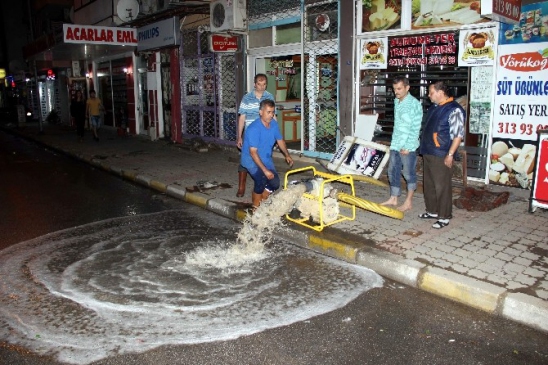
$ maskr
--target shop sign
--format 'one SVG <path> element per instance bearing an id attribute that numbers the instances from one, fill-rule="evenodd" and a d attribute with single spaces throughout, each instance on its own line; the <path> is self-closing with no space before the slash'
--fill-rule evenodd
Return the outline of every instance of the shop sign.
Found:
<path id="1" fill-rule="evenodd" d="M 137 31 L 138 42 L 137 47 L 137 51 L 142 51 L 154 49 L 158 49 L 167 47 L 178 46 L 180 43 L 179 21 L 179 17 L 173 17 L 139 28 Z"/>
<path id="2" fill-rule="evenodd" d="M 482 0 L 481 3 L 482 16 L 485 16 L 497 21 L 510 24 L 514 24 L 518 23 L 520 19 L 521 7 L 522 0 Z"/>
<path id="3" fill-rule="evenodd" d="M 387 43 L 388 45 L 388 40 L 387 36 L 382 38 L 361 40 L 360 51 L 361 49 L 360 62 L 360 69 L 386 69 L 387 67 L 388 50 Z"/>
<path id="4" fill-rule="evenodd" d="M 463 67 L 468 66 L 488 65 L 490 66 L 494 65 L 496 49 L 498 41 L 498 29 L 495 25 L 480 28 L 476 27 L 468 27 L 460 29 L 459 40 L 461 40 L 461 45 L 459 48 L 459 66 Z"/>
<path id="5" fill-rule="evenodd" d="M 4 68 L 0 68 L 0 79 L 4 79 L 6 76 L 6 70 Z"/>
<path id="6" fill-rule="evenodd" d="M 210 37 L 210 50 L 213 52 L 237 52 L 239 48 L 238 45 L 238 36 L 231 36 L 219 34 L 211 34 Z"/>
<path id="7" fill-rule="evenodd" d="M 457 65 L 457 45 L 455 39 L 455 35 L 452 31 L 451 33 L 439 33 L 391 38 L 389 44 L 389 56 L 388 65 L 398 67 L 406 67 L 422 65 Z"/>
<path id="8" fill-rule="evenodd" d="M 95 26 L 71 24 L 63 24 L 63 39 L 64 43 L 89 44 L 120 45 L 124 45 L 137 46 L 137 35 L 136 29 L 131 28 Z"/>
<path id="9" fill-rule="evenodd" d="M 489 180 L 495 183 L 510 186 L 529 188 L 537 149 L 533 141 L 537 140 L 537 131 L 548 128 L 548 106 L 545 101 L 548 96 L 548 43 L 542 44 L 528 44 L 499 46 L 498 66 L 496 76 L 493 123 L 492 127 L 493 137 L 489 174 Z M 539 45 L 544 46 L 539 54 Z"/>

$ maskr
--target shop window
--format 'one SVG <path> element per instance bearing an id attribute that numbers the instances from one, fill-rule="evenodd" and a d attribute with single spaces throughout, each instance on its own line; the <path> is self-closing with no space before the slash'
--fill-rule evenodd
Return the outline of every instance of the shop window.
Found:
<path id="1" fill-rule="evenodd" d="M 301 28 L 300 23 L 293 23 L 285 25 L 281 25 L 276 27 L 276 32 L 275 41 L 276 45 L 288 44 L 295 43 L 300 43 L 301 39 Z"/>
<path id="2" fill-rule="evenodd" d="M 269 58 L 265 58 L 261 61 L 257 61 L 257 65 L 262 64 L 261 68 L 263 68 L 268 80 L 267 86 L 267 90 L 275 96 L 276 102 L 296 101 L 300 101 L 301 97 L 301 86 L 300 82 L 301 76 L 301 59 L 300 55 L 288 55 Z"/>
<path id="3" fill-rule="evenodd" d="M 457 57 L 458 33 L 449 33 L 454 40 L 453 47 L 444 47 L 444 53 L 435 54 L 424 44 L 417 44 L 419 52 L 409 57 L 396 50 L 401 43 L 396 41 L 407 37 L 389 37 L 388 67 L 384 70 L 360 70 L 359 114 L 378 114 L 378 119 L 373 141 L 390 142 L 393 128 L 394 111 L 394 95 L 392 87 L 392 80 L 397 76 L 407 76 L 410 82 L 410 94 L 417 98 L 421 103 L 425 112 L 431 104 L 428 95 L 428 86 L 433 82 L 440 80 L 446 81 L 456 99 L 466 109 L 468 99 L 469 67 L 457 67 Z M 448 33 L 436 33 L 425 36 L 447 35 Z"/>
<path id="4" fill-rule="evenodd" d="M 273 28 L 262 28 L 264 29 L 249 30 L 249 47 L 252 48 L 265 47 L 272 46 L 272 36 Z"/>
<path id="5" fill-rule="evenodd" d="M 333 40 L 338 39 L 338 2 L 332 2 L 330 3 L 325 3 L 318 5 L 310 6 L 306 11 L 306 41 L 311 42 L 327 40 Z"/>

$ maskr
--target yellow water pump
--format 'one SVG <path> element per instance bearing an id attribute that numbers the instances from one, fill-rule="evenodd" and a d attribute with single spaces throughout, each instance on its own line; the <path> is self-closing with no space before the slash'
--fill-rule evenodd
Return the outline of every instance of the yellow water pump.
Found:
<path id="1" fill-rule="evenodd" d="M 293 184 L 303 183 L 306 187 L 306 191 L 303 195 L 295 204 L 293 211 L 285 215 L 288 220 L 317 231 L 322 231 L 324 227 L 348 220 L 355 220 L 356 214 L 356 207 L 398 219 L 403 219 L 403 212 L 398 210 L 356 197 L 353 175 L 336 175 L 317 171 L 314 167 L 310 166 L 289 171 L 285 174 L 284 189 Z M 299 181 L 297 180 L 289 181 L 289 176 L 305 172 L 312 173 L 313 177 Z M 371 183 L 378 183 L 377 179 Z M 361 178 L 361 181 L 370 182 Z M 342 188 L 340 192 L 338 187 Z"/>

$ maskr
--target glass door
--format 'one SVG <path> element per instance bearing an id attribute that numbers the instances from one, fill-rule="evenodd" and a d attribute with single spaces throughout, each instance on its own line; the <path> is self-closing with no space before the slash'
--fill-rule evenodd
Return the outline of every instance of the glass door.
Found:
<path id="1" fill-rule="evenodd" d="M 147 72 L 146 68 L 138 68 L 138 87 L 137 110 L 138 112 L 136 117 L 137 119 L 137 130 L 139 134 L 147 134 L 148 129 L 149 125 L 148 104 L 147 87 Z"/>

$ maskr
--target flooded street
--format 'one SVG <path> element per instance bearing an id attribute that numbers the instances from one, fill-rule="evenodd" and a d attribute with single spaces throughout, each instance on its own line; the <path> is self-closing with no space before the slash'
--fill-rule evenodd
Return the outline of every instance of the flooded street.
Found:
<path id="1" fill-rule="evenodd" d="M 83 364 L 116 354 L 145 351 L 164 345 L 227 340 L 304 320 L 341 307 L 369 289 L 382 285 L 382 279 L 370 270 L 350 265 L 283 244 L 274 244 L 263 252 L 261 256 L 241 257 L 222 266 L 211 264 L 227 253 L 235 242 L 233 223 L 219 219 L 206 221 L 192 217 L 183 211 L 167 211 L 159 213 L 107 220 L 62 231 L 19 244 L 0 252 L 0 329 L 0 336 L 40 354 L 57 356 L 60 361 L 77 364 Z M 196 259 L 195 251 L 206 252 Z M 193 257 L 190 263 L 185 258 Z"/>
<path id="2" fill-rule="evenodd" d="M 0 365 L 58 365 L 62 364 L 141 365 L 186 364 L 190 365 L 387 364 L 545 364 L 548 359 L 546 334 L 483 313 L 382 278 L 365 268 L 344 263 L 277 240 L 243 253 L 236 244 L 242 225 L 40 148 L 0 133 L 0 270 Z"/>

